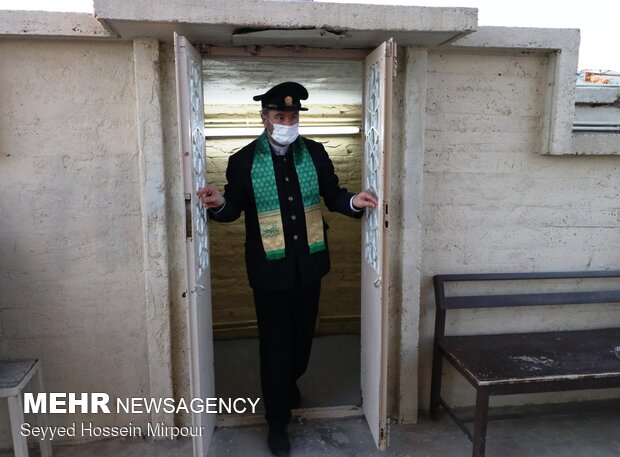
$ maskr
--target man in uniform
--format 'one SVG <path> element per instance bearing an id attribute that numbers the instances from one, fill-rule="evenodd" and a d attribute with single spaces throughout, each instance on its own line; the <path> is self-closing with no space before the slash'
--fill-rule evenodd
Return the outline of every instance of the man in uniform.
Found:
<path id="1" fill-rule="evenodd" d="M 268 444 L 273 455 L 289 455 L 290 445 L 286 430 L 293 409 L 299 407 L 300 394 L 296 381 L 305 371 L 308 364 L 318 309 L 321 279 L 330 269 L 326 228 L 320 209 L 320 195 L 329 209 L 354 218 L 361 218 L 365 207 L 374 208 L 378 202 L 375 196 L 366 190 L 355 195 L 340 187 L 331 161 L 321 144 L 298 135 L 299 112 L 307 110 L 300 103 L 308 98 L 307 89 L 295 82 L 284 82 L 253 98 L 262 104 L 261 117 L 265 130 L 259 137 L 230 157 L 226 173 L 227 181 L 223 197 L 215 186 L 208 185 L 196 192 L 211 219 L 222 222 L 234 222 L 244 210 L 246 232 L 245 255 L 248 278 L 253 291 L 259 335 L 261 384 L 269 429 Z"/>

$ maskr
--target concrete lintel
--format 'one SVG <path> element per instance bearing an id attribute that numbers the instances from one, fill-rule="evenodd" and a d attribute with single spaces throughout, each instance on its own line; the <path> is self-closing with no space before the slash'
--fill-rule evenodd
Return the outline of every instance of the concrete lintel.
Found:
<path id="1" fill-rule="evenodd" d="M 487 26 L 481 26 L 474 32 L 450 44 L 450 46 L 458 48 L 462 47 L 485 48 L 504 48 L 528 50 L 559 50 L 578 49 L 580 40 L 580 34 L 579 29 L 537 28 L 513 27 Z"/>
<path id="2" fill-rule="evenodd" d="M 107 30 L 91 14 L 83 13 L 50 12 L 44 11 L 28 11 L 0 10 L 0 36 L 24 37 L 29 36 L 84 38 L 112 38 L 116 37 Z"/>
<path id="3" fill-rule="evenodd" d="M 186 36 L 191 42 L 222 46 L 255 45 L 288 45 L 327 48 L 359 48 L 370 49 L 391 38 L 400 44 L 414 44 L 420 46 L 437 46 L 473 31 L 477 25 L 477 10 L 472 8 L 438 8 L 432 7 L 301 2 L 282 2 L 266 0 L 238 0 L 234 2 L 219 0 L 207 0 L 200 2 L 192 0 L 162 1 L 137 0 L 132 2 L 121 0 L 94 0 L 95 17 L 124 39 L 147 36 L 169 42 L 174 32 Z"/>
<path id="4" fill-rule="evenodd" d="M 238 0 L 233 2 L 221 0 L 137 0 L 130 2 L 123 0 L 94 0 L 95 16 L 100 19 L 111 20 L 184 23 L 191 24 L 218 25 L 225 24 L 253 28 L 323 28 L 331 30 L 382 30 L 405 31 L 471 31 L 477 27 L 477 8 L 460 8 L 378 5 L 301 2 L 280 2 L 264 0 Z"/>

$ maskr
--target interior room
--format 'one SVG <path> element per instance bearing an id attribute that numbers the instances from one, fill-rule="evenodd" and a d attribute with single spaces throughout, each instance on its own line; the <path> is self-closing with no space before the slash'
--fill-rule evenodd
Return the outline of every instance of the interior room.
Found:
<path id="1" fill-rule="evenodd" d="M 228 157 L 256 138 L 263 130 L 259 115 L 260 105 L 251 98 L 284 81 L 297 81 L 308 89 L 309 97 L 304 104 L 309 110 L 300 113 L 300 134 L 323 144 L 333 163 L 341 186 L 357 193 L 361 188 L 362 145 L 360 129 L 362 125 L 363 63 L 358 60 L 293 60 L 237 58 L 204 58 L 203 63 L 206 151 L 208 180 L 223 191 Z M 329 211 L 324 206 L 322 215 L 329 226 L 328 237 L 332 271 L 322 280 L 319 314 L 311 357 L 307 372 L 298 382 L 302 394 L 301 409 L 356 405 L 361 404 L 360 375 L 360 284 L 361 230 L 360 221 Z M 244 226 L 243 214 L 239 220 L 225 224 L 212 222 L 209 227 L 213 287 L 212 294 L 216 396 L 221 397 L 261 397 L 256 319 L 251 289 L 247 279 L 244 260 Z"/>

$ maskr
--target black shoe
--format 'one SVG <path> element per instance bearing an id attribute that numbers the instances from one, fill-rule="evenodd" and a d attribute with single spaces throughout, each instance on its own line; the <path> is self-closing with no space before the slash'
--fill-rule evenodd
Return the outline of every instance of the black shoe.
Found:
<path id="1" fill-rule="evenodd" d="M 300 391 L 296 383 L 293 383 L 290 388 L 289 395 L 289 405 L 291 409 L 297 409 L 300 407 L 301 401 L 301 396 Z"/>
<path id="2" fill-rule="evenodd" d="M 268 438 L 267 440 L 269 449 L 274 456 L 281 457 L 288 457 L 290 454 L 290 444 L 288 436 L 284 428 L 274 428 L 270 427 L 268 433 Z"/>

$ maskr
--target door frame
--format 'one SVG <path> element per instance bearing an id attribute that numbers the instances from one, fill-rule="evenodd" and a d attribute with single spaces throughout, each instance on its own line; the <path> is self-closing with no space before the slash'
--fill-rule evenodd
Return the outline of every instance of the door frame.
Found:
<path id="1" fill-rule="evenodd" d="M 202 58 L 211 58 L 221 60 L 245 60 L 249 59 L 264 60 L 301 60 L 332 61 L 336 60 L 357 61 L 364 63 L 366 59 L 376 48 L 360 49 L 344 49 L 308 48 L 296 46 L 244 46 L 231 47 L 194 44 L 201 54 Z M 359 405 L 341 405 L 343 406 L 309 408 L 294 410 L 293 417 L 307 420 L 318 419 L 355 417 L 364 417 L 363 407 Z M 257 414 L 225 414 L 217 417 L 217 426 L 239 426 L 256 425 L 265 423 L 264 416 Z M 384 248 L 382 262 L 389 266 L 392 262 L 390 248 Z M 392 180 L 392 169 L 389 165 L 384 170 L 384 178 L 389 184 Z M 389 310 L 391 307 L 391 297 L 386 293 L 388 299 L 384 306 Z M 363 105 L 365 85 L 360 88 L 362 92 Z M 384 323 L 384 331 L 389 331 L 388 324 Z M 362 145 L 364 143 L 363 130 L 361 134 Z M 391 143 L 391 132 L 387 143 Z M 387 333 L 384 338 L 389 339 Z M 387 352 L 385 361 L 387 365 Z"/>

